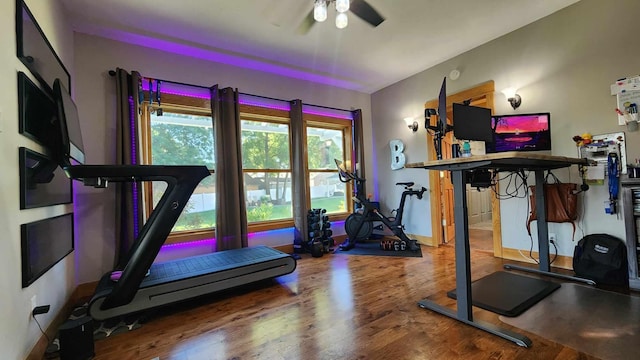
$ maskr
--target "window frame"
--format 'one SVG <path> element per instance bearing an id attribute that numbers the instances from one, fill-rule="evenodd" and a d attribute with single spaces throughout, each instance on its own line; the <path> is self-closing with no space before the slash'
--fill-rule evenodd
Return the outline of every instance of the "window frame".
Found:
<path id="1" fill-rule="evenodd" d="M 242 168 L 243 176 L 243 186 L 244 184 L 244 173 L 280 173 L 289 172 L 291 180 L 293 177 L 293 159 L 292 152 L 290 111 L 257 106 L 253 105 L 239 104 L 239 120 L 266 122 L 282 124 L 287 124 L 289 131 L 289 169 L 266 169 Z M 293 213 L 291 218 L 283 219 L 260 221 L 251 222 L 247 221 L 248 232 L 259 232 L 286 228 L 294 226 Z"/>
<path id="2" fill-rule="evenodd" d="M 314 114 L 303 113 L 305 154 L 309 154 L 307 136 L 307 127 L 322 128 L 330 130 L 340 130 L 344 133 L 342 137 L 344 154 L 343 162 L 350 165 L 353 155 L 353 120 Z M 345 206 L 346 208 L 345 212 L 328 214 L 330 221 L 339 221 L 344 220 L 353 212 L 354 206 L 352 199 L 353 197 L 353 181 L 346 183 L 345 201 L 346 200 Z M 305 176 L 309 181 L 311 172 L 335 173 L 339 173 L 338 169 L 309 169 L 308 155 L 305 159 Z M 306 201 L 309 209 L 311 209 L 311 193 L 309 184 Z"/>
<path id="3" fill-rule="evenodd" d="M 161 108 L 165 111 L 186 114 L 213 117 L 210 99 L 162 93 L 162 104 L 155 103 L 149 104 L 149 91 L 144 91 L 144 102 L 140 105 L 141 113 L 139 118 L 141 159 L 141 164 L 151 164 L 151 120 L 150 107 L 156 111 Z M 242 169 L 243 174 L 247 172 L 276 173 L 289 172 L 293 180 L 293 155 L 290 111 L 256 105 L 238 104 L 239 121 L 243 120 L 280 123 L 285 123 L 289 125 L 289 169 Z M 307 133 L 308 127 L 342 131 L 342 144 L 344 152 L 344 163 L 351 164 L 353 157 L 353 119 L 308 113 L 302 112 L 304 152 L 308 155 Z M 215 238 L 215 226 L 210 228 L 195 230 L 172 231 L 164 244 L 173 244 Z M 252 222 L 247 224 L 249 233 L 295 227 L 294 220 L 296 215 L 292 213 L 292 218 Z M 329 214 L 330 221 L 338 221 L 346 219 L 353 211 L 353 185 L 349 182 L 345 187 L 345 212 Z M 142 182 L 143 202 L 143 216 L 147 220 L 153 209 L 152 183 Z M 304 171 L 307 181 L 307 191 L 306 206 L 311 209 L 311 195 L 309 177 L 311 172 L 338 173 L 338 169 L 309 169 L 308 156 L 304 156 Z M 213 177 L 216 169 L 209 169 Z M 243 192 L 244 190 L 244 176 L 243 178 Z"/>
<path id="4" fill-rule="evenodd" d="M 140 133 L 141 163 L 147 165 L 152 165 L 151 120 L 151 113 L 149 107 L 156 111 L 161 108 L 167 112 L 212 117 L 210 103 L 209 99 L 195 98 L 170 94 L 162 94 L 163 98 L 162 104 L 154 103 L 149 106 L 148 97 L 148 91 L 144 91 L 145 101 L 141 104 L 140 127 Z M 193 230 L 171 231 L 165 242 L 166 245 L 182 243 L 199 240 L 209 239 L 215 237 L 215 226 L 209 228 Z M 153 186 L 152 182 L 142 182 L 143 205 L 142 208 L 144 218 L 146 222 L 154 208 L 153 203 Z M 214 169 L 208 169 L 212 177 L 215 176 Z"/>

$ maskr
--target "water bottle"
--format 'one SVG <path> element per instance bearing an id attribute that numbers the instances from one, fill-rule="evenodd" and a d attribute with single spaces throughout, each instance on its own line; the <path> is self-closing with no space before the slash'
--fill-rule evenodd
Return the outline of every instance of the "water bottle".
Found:
<path id="1" fill-rule="evenodd" d="M 466 140 L 463 144 L 462 149 L 462 157 L 470 157 L 471 155 L 471 147 L 469 142 L 467 141 Z"/>

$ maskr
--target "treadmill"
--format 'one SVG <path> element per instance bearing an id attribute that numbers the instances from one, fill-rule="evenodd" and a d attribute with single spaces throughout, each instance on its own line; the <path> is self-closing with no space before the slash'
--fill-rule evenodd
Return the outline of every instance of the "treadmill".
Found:
<path id="1" fill-rule="evenodd" d="M 52 89 L 57 108 L 58 118 L 53 130 L 59 134 L 47 144 L 53 157 L 64 170 L 69 178 L 82 181 L 84 185 L 105 188 L 112 182 L 163 181 L 168 185 L 159 202 L 140 231 L 128 254 L 128 261 L 118 281 L 111 280 L 111 272 L 106 273 L 101 279 L 89 304 L 88 315 L 97 320 L 102 320 L 194 298 L 214 292 L 291 273 L 296 269 L 296 260 L 290 255 L 265 246 L 260 246 L 230 250 L 190 257 L 157 264 L 152 264 L 193 192 L 202 179 L 210 175 L 206 166 L 119 165 L 71 165 L 71 159 L 84 162 L 77 109 L 64 85 L 57 78 Z"/>

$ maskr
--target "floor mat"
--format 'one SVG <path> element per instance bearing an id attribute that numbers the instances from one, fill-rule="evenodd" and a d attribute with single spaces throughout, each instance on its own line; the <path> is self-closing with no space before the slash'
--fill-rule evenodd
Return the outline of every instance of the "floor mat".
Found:
<path id="1" fill-rule="evenodd" d="M 359 255 L 385 256 L 404 257 L 422 257 L 421 249 L 414 251 L 407 250 L 401 251 L 394 251 L 384 250 L 380 249 L 380 244 L 376 241 L 369 241 L 367 242 L 358 242 L 355 247 L 349 250 L 343 251 L 338 246 L 334 252 L 336 254 Z"/>
<path id="2" fill-rule="evenodd" d="M 505 323 L 602 359 L 632 359 L 638 357 L 638 344 L 640 344 L 640 298 L 602 290 L 578 284 L 566 283 L 560 289 L 536 304 L 523 314 L 515 318 L 499 317 Z"/>
<path id="3" fill-rule="evenodd" d="M 557 283 L 504 271 L 498 271 L 489 275 L 477 280 L 472 283 L 472 295 L 473 305 L 505 316 L 517 316 L 560 287 Z M 455 299 L 457 294 L 455 290 L 451 290 L 446 294 L 450 297 Z"/>

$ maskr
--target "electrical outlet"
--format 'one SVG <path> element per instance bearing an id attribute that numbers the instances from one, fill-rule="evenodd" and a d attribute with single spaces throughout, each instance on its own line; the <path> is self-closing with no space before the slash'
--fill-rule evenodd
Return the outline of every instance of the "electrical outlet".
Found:
<path id="1" fill-rule="evenodd" d="M 557 243 L 556 233 L 555 235 L 555 233 L 550 233 L 548 234 L 549 242 L 552 243 Z"/>
<path id="2" fill-rule="evenodd" d="M 37 306 L 37 299 L 36 295 L 33 295 L 31 298 L 31 310 L 33 311 Z"/>

